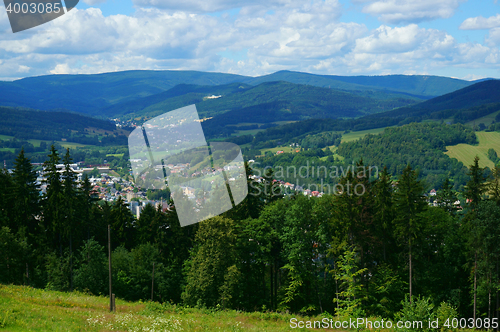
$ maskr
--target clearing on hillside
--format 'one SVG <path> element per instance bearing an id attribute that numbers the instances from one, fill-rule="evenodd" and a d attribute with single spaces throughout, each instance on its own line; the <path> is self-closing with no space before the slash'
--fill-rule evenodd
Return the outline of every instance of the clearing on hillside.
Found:
<path id="1" fill-rule="evenodd" d="M 447 150 L 446 154 L 452 158 L 455 158 L 460 161 L 466 166 L 469 167 L 473 162 L 476 155 L 479 156 L 479 167 L 489 167 L 491 170 L 494 166 L 494 164 L 487 156 L 487 151 L 492 147 L 499 155 L 500 151 L 500 133 L 496 132 L 476 132 L 479 142 L 477 146 L 466 144 L 460 144 L 453 146 L 447 146 Z"/>

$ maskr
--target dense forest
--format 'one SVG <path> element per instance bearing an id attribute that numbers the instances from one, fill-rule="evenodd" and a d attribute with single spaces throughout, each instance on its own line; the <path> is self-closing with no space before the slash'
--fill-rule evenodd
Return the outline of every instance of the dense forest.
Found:
<path id="1" fill-rule="evenodd" d="M 82 144 L 101 145 L 127 145 L 127 140 L 126 131 L 121 132 L 117 131 L 116 125 L 112 122 L 108 120 L 103 120 L 68 112 L 58 111 L 49 112 L 30 109 L 6 107 L 0 106 L 0 117 L 2 121 L 0 124 L 0 135 L 14 136 L 17 139 L 35 139 L 53 141 L 58 141 L 65 140 Z"/>
<path id="2" fill-rule="evenodd" d="M 12 174 L 5 171 L 0 173 L 0 282 L 66 291 L 78 290 L 94 294 L 108 294 L 107 233 L 110 224 L 113 291 L 117 297 L 129 300 L 150 299 L 187 306 L 229 308 L 250 311 L 287 311 L 299 314 L 327 313 L 344 317 L 376 316 L 386 318 L 400 318 L 417 305 L 425 305 L 425 310 L 432 310 L 433 305 L 448 316 L 494 318 L 499 314 L 500 169 L 495 169 L 491 178 L 487 178 L 476 160 L 467 173 L 467 185 L 462 192 L 453 191 L 453 182 L 446 180 L 432 199 L 424 195 L 424 185 L 410 164 L 393 178 L 385 167 L 375 179 L 364 173 L 347 172 L 339 182 L 365 189 L 354 194 L 348 190 L 318 198 L 298 194 L 281 196 L 271 169 L 264 173 L 262 182 L 248 181 L 250 194 L 240 205 L 224 214 L 181 229 L 173 204 L 165 210 L 148 205 L 136 220 L 122 199 L 111 205 L 96 199 L 88 180 L 78 184 L 69 166 L 72 160 L 68 150 L 62 155 L 53 147 L 44 165 L 47 189 L 43 197 L 39 194 L 35 172 L 21 149 Z M 62 173 L 54 166 L 61 162 L 67 165 Z M 356 167 L 363 167 L 363 161 L 357 161 Z"/>
<path id="3" fill-rule="evenodd" d="M 336 169 L 348 169 L 357 161 L 362 159 L 367 166 L 375 167 L 380 171 L 385 165 L 391 175 L 396 176 L 402 173 L 404 167 L 409 164 L 417 170 L 426 190 L 440 187 L 447 177 L 452 180 L 456 189 L 462 189 L 467 180 L 467 168 L 460 162 L 444 154 L 447 146 L 461 143 L 470 144 L 477 144 L 476 136 L 473 130 L 461 124 L 448 125 L 435 123 L 414 123 L 404 126 L 386 128 L 383 133 L 376 135 L 368 135 L 356 141 L 339 143 L 340 138 L 330 131 L 312 135 L 300 135 L 300 127 L 290 127 L 298 130 L 289 132 L 290 136 L 284 135 L 282 142 L 300 143 L 304 151 L 297 153 L 273 154 L 257 159 L 256 166 L 262 174 L 264 168 L 269 167 L 286 170 L 282 173 L 276 171 L 276 177 L 281 180 L 303 186 L 322 183 L 332 185 L 337 184 L 340 176 L 330 176 L 332 171 Z M 298 170 L 303 166 L 307 166 L 310 170 L 309 176 L 304 177 L 291 172 L 286 172 L 287 168 L 292 167 Z M 260 151 L 256 149 L 244 149 L 244 153 L 250 158 Z M 335 154 L 329 149 L 323 148 L 334 144 L 338 146 Z M 266 143 L 258 141 L 254 147 L 266 147 Z M 312 172 L 313 168 L 321 171 Z M 257 134 L 256 140 L 260 139 Z M 270 138 L 275 136 L 266 136 Z"/>

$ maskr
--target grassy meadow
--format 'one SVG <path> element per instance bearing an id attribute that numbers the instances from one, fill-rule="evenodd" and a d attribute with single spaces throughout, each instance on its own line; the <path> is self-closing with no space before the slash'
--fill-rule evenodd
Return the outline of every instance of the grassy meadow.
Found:
<path id="1" fill-rule="evenodd" d="M 255 331 L 277 332 L 282 331 L 291 331 L 289 320 L 294 316 L 286 314 L 257 312 L 251 313 L 245 313 L 234 311 L 188 308 L 153 302 L 144 303 L 140 302 L 131 303 L 117 299 L 116 303 L 117 309 L 115 313 L 109 313 L 109 298 L 102 296 L 93 296 L 78 292 L 68 293 L 35 289 L 24 286 L 12 286 L 0 285 L 0 330 L 5 331 L 116 331 L 209 331 L 228 331 L 232 332 Z M 298 318 L 306 321 L 311 318 Z M 325 331 L 334 331 L 330 329 L 321 329 Z M 321 320 L 317 316 L 314 320 Z"/>
<path id="2" fill-rule="evenodd" d="M 476 155 L 480 157 L 479 164 L 480 167 L 489 167 L 491 170 L 494 166 L 494 164 L 487 156 L 487 152 L 491 147 L 498 153 L 500 153 L 500 133 L 496 132 L 476 132 L 479 142 L 477 146 L 465 144 L 460 144 L 453 146 L 447 146 L 447 150 L 446 154 L 452 158 L 455 158 L 467 166 L 471 165 Z"/>
<path id="3" fill-rule="evenodd" d="M 71 148 L 82 147 L 89 146 L 87 145 L 78 143 L 63 141 L 55 141 L 55 143 L 59 143 L 62 147 L 67 148 Z M 46 140 L 30 139 L 26 140 L 26 141 L 30 143 L 35 147 L 39 147 L 41 142 L 44 142 L 48 144 L 48 145 L 52 144 L 52 141 Z M 2 135 L 1 135 L 0 136 L 0 140 L 9 140 L 15 137 L 12 136 Z"/>
<path id="4" fill-rule="evenodd" d="M 384 128 L 368 129 L 370 130 L 356 131 L 351 132 L 342 135 L 342 142 L 347 142 L 357 140 L 369 134 L 374 134 L 374 135 L 382 133 L 385 129 L 385 126 Z"/>

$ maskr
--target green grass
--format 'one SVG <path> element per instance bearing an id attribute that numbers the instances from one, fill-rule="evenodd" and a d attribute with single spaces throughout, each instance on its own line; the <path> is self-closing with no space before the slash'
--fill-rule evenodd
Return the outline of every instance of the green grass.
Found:
<path id="1" fill-rule="evenodd" d="M 487 127 L 492 124 L 493 120 L 495 120 L 495 118 L 500 112 L 500 111 L 498 111 L 493 113 L 492 113 L 485 116 L 466 123 L 467 125 L 471 126 L 478 125 L 481 123 L 485 124 L 486 126 Z"/>
<path id="2" fill-rule="evenodd" d="M 237 130 L 234 134 L 233 132 L 232 136 L 237 136 L 250 135 L 255 136 L 258 132 L 266 130 L 264 129 L 252 129 L 250 130 Z"/>
<path id="3" fill-rule="evenodd" d="M 117 299 L 116 304 L 117 309 L 116 313 L 109 313 L 109 299 L 103 296 L 92 296 L 77 292 L 66 293 L 36 289 L 24 286 L 10 286 L 0 285 L 0 330 L 15 332 L 20 331 L 131 331 L 221 331 L 242 332 L 247 331 L 256 332 L 264 331 L 269 332 L 290 331 L 290 320 L 294 315 L 265 312 L 244 313 L 230 310 L 217 310 L 188 308 L 166 304 L 136 302 L 132 303 Z M 303 318 L 297 317 L 302 320 L 308 320 L 312 318 Z M 321 329 L 325 331 L 334 331 L 330 329 Z M 314 320 L 321 320 L 319 316 Z"/>
<path id="4" fill-rule="evenodd" d="M 286 153 L 296 152 L 298 149 L 300 152 L 300 148 L 287 146 L 285 147 L 278 147 L 263 149 L 259 150 L 261 151 L 261 155 L 265 155 L 266 152 L 269 151 L 273 153 L 274 154 L 276 154 L 277 151 L 283 151 Z"/>
<path id="5" fill-rule="evenodd" d="M 453 146 L 447 146 L 447 155 L 460 161 L 468 167 L 472 164 L 476 155 L 479 156 L 479 167 L 489 167 L 491 170 L 494 166 L 494 164 L 487 156 L 487 151 L 492 148 L 500 155 L 500 133 L 496 132 L 476 132 L 479 142 L 480 143 L 476 146 L 465 144 L 460 144 Z"/>
<path id="6" fill-rule="evenodd" d="M 342 142 L 347 142 L 357 140 L 361 138 L 362 138 L 368 134 L 377 134 L 381 133 L 386 129 L 384 128 L 375 128 L 377 129 L 373 129 L 361 131 L 350 132 L 346 134 L 342 135 Z"/>
<path id="7" fill-rule="evenodd" d="M 15 148 L 0 148 L 0 152 L 8 152 L 15 153 Z"/>
<path id="8" fill-rule="evenodd" d="M 72 148 L 89 146 L 91 145 L 87 145 L 78 143 L 62 141 L 54 141 L 59 144 L 65 148 Z M 39 147 L 41 142 L 44 142 L 48 144 L 48 145 L 52 143 L 52 141 L 44 140 L 32 139 L 30 139 L 26 141 L 30 143 L 35 147 Z M 1 135 L 0 136 L 0 140 L 9 140 L 15 137 L 12 136 L 2 135 Z"/>

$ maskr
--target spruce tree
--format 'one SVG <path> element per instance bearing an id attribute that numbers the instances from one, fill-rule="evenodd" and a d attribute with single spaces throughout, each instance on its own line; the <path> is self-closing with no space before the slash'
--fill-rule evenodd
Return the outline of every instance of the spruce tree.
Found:
<path id="1" fill-rule="evenodd" d="M 44 183 L 46 186 L 46 191 L 43 202 L 43 214 L 44 224 L 48 238 L 48 239 L 54 249 L 59 245 L 59 254 L 62 258 L 62 238 L 64 230 L 63 227 L 63 221 L 64 217 L 62 209 L 62 192 L 61 175 L 57 166 L 60 160 L 59 154 L 54 145 L 52 145 L 48 158 L 43 164 L 45 178 Z"/>
<path id="2" fill-rule="evenodd" d="M 19 229 L 13 229 L 14 232 L 20 230 L 32 240 L 37 230 L 37 222 L 36 218 L 39 214 L 39 205 L 40 195 L 37 183 L 37 175 L 31 164 L 30 160 L 25 156 L 24 149 L 22 148 L 14 164 L 15 165 L 12 177 L 14 183 L 13 194 L 15 198 L 14 203 L 14 211 L 16 211 L 14 219 L 15 224 Z"/>
<path id="3" fill-rule="evenodd" d="M 396 210 L 395 229 L 395 235 L 408 249 L 409 285 L 410 302 L 412 301 L 413 281 L 413 247 L 416 240 L 419 236 L 425 226 L 425 221 L 420 215 L 427 207 L 427 203 L 424 196 L 424 189 L 422 184 L 418 179 L 418 175 L 416 171 L 412 169 L 410 165 L 406 166 L 398 183 L 395 195 L 395 206 Z"/>

